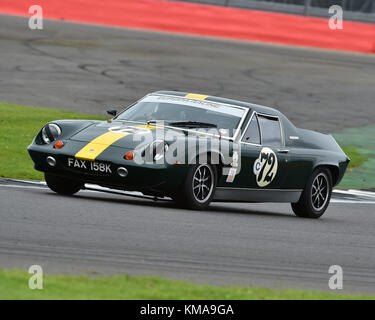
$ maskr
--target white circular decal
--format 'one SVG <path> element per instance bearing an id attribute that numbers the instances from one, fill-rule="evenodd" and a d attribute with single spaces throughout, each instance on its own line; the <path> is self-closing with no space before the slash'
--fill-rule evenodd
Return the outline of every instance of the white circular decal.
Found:
<path id="1" fill-rule="evenodd" d="M 131 134 L 141 134 L 139 133 L 145 134 L 151 132 L 149 129 L 136 127 L 132 126 L 125 127 L 123 126 L 115 126 L 113 127 L 109 127 L 108 130 L 114 132 L 124 133 Z"/>
<path id="2" fill-rule="evenodd" d="M 261 151 L 258 159 L 254 163 L 253 171 L 255 175 L 258 186 L 264 187 L 271 183 L 275 177 L 277 173 L 278 167 L 278 162 L 277 157 L 275 153 L 272 149 L 265 147 Z"/>

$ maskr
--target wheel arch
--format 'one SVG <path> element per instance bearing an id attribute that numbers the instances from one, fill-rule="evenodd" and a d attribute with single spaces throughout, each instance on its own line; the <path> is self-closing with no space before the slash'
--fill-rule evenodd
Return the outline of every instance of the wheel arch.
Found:
<path id="1" fill-rule="evenodd" d="M 205 155 L 207 159 L 210 159 L 209 162 L 211 164 L 215 166 L 216 166 L 217 180 L 218 180 L 218 182 L 222 175 L 222 169 L 224 165 L 225 162 L 223 154 L 217 151 L 213 150 L 206 152 L 201 152 L 196 154 L 194 158 L 196 164 L 197 162 L 198 164 L 198 160 L 201 156 Z M 218 158 L 218 163 L 212 163 L 211 159 L 213 159 L 213 155 L 217 160 Z"/>
<path id="2" fill-rule="evenodd" d="M 337 164 L 329 163 L 319 163 L 313 168 L 313 172 L 314 171 L 319 168 L 326 168 L 331 173 L 332 181 L 332 187 L 336 186 L 339 180 L 340 170 L 339 172 L 339 167 Z"/>

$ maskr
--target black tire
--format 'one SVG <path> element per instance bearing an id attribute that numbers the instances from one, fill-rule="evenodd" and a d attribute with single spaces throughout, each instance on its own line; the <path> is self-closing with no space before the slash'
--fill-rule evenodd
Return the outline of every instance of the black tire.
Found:
<path id="1" fill-rule="evenodd" d="M 186 179 L 181 189 L 172 195 L 172 198 L 179 207 L 187 208 L 194 210 L 203 210 L 208 207 L 214 195 L 216 189 L 217 181 L 217 171 L 216 166 L 210 164 L 204 163 L 206 164 L 198 164 L 190 166 L 187 175 Z M 208 180 L 200 181 L 196 179 L 199 175 L 199 172 L 206 175 L 202 179 L 208 178 Z M 197 194 L 199 188 L 200 192 Z"/>
<path id="2" fill-rule="evenodd" d="M 80 182 L 78 182 L 74 180 L 59 176 L 49 173 L 45 173 L 45 180 L 47 184 L 48 187 L 53 191 L 59 194 L 68 195 L 72 195 L 76 193 L 81 190 L 84 186 L 84 184 Z"/>
<path id="3" fill-rule="evenodd" d="M 313 173 L 308 180 L 305 188 L 298 202 L 291 204 L 293 212 L 299 217 L 316 219 L 321 217 L 325 212 L 329 205 L 332 193 L 332 177 L 331 172 L 327 169 L 323 167 L 318 167 Z"/>

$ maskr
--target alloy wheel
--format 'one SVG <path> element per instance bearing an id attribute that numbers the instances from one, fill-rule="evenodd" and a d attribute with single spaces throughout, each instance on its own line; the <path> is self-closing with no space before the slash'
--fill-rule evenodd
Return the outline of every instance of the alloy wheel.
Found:
<path id="1" fill-rule="evenodd" d="M 326 175 L 322 173 L 319 173 L 315 178 L 312 185 L 311 194 L 311 201 L 313 208 L 317 211 L 319 211 L 323 209 L 326 204 L 328 200 L 329 194 L 329 183 L 328 179 Z"/>
<path id="2" fill-rule="evenodd" d="M 193 195 L 196 201 L 200 203 L 206 202 L 210 197 L 213 191 L 214 185 L 214 174 L 212 169 L 210 165 L 204 164 L 200 164 L 196 169 L 193 176 L 192 186 L 193 188 Z"/>

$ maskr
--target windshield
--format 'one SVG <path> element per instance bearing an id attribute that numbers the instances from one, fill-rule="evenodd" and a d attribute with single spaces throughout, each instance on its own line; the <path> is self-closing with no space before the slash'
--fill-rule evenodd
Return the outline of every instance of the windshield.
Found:
<path id="1" fill-rule="evenodd" d="M 167 96 L 155 96 L 146 97 L 130 107 L 116 117 L 116 120 L 124 120 L 145 122 L 157 120 L 164 121 L 171 126 L 178 123 L 179 128 L 185 124 L 190 128 L 196 126 L 197 127 L 215 127 L 225 136 L 232 136 L 237 128 L 245 112 L 244 109 L 221 104 L 208 101 L 191 99 L 183 97 Z"/>

